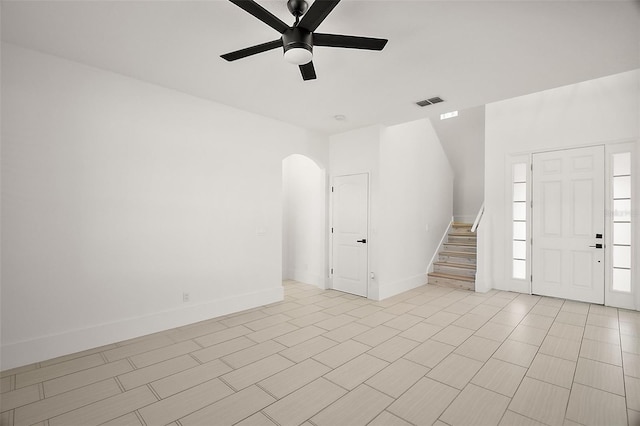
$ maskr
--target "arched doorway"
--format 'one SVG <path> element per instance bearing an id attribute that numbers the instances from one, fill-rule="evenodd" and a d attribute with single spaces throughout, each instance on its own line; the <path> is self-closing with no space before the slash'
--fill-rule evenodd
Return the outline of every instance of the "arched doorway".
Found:
<path id="1" fill-rule="evenodd" d="M 326 289 L 326 173 L 311 159 L 303 155 L 294 154 L 284 158 L 282 165 L 283 187 L 282 262 L 282 274 L 283 280 L 293 280 Z"/>

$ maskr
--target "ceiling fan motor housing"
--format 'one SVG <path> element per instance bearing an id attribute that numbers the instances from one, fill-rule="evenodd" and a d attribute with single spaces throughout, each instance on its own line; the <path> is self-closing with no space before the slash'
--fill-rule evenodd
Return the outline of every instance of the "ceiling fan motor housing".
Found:
<path id="1" fill-rule="evenodd" d="M 288 50 L 298 48 L 302 48 L 311 52 L 313 51 L 313 38 L 312 33 L 304 29 L 297 27 L 293 27 L 285 31 L 282 36 L 284 50 L 285 54 Z"/>

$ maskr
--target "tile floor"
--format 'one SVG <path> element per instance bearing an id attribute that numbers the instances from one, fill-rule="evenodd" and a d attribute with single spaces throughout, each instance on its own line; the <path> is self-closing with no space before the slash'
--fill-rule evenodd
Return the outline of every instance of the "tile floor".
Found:
<path id="1" fill-rule="evenodd" d="M 1 373 L 0 422 L 2 426 L 42 425 L 46 426 L 107 425 L 314 425 L 319 426 L 364 425 L 640 425 L 640 313 L 556 299 L 496 291 L 480 294 L 431 286 L 425 286 L 380 302 L 333 291 L 324 291 L 294 282 L 286 282 L 283 302 L 35 364 Z"/>

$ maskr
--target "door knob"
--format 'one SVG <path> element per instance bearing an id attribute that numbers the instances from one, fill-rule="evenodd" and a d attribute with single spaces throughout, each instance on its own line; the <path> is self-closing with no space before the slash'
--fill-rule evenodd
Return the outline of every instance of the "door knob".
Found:
<path id="1" fill-rule="evenodd" d="M 365 239 L 360 239 L 362 240 L 357 240 L 358 243 L 365 243 L 368 241 Z"/>
<path id="2" fill-rule="evenodd" d="M 597 244 L 594 246 L 590 246 L 588 247 L 602 249 L 603 247 L 603 245 L 601 244 Z"/>

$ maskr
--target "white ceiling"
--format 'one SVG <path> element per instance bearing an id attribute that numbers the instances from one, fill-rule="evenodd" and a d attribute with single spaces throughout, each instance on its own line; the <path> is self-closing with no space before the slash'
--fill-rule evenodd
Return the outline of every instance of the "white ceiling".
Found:
<path id="1" fill-rule="evenodd" d="M 298 68 L 285 62 L 279 49 L 230 63 L 219 58 L 220 54 L 279 38 L 277 32 L 226 0 L 192 1 L 2 1 L 2 40 L 136 78 L 329 134 L 373 124 L 394 124 L 457 109 L 470 108 L 503 99 L 625 71 L 640 68 L 640 2 L 623 0 L 595 1 L 518 1 L 343 0 L 320 26 L 318 32 L 389 38 L 389 42 L 382 52 L 317 47 L 313 53 L 318 80 L 302 82 Z M 284 0 L 259 0 L 262 5 L 287 23 L 293 23 Z M 415 101 L 439 95 L 447 102 L 424 108 L 416 107 Z M 344 122 L 334 120 L 337 113 L 348 117 Z"/>

